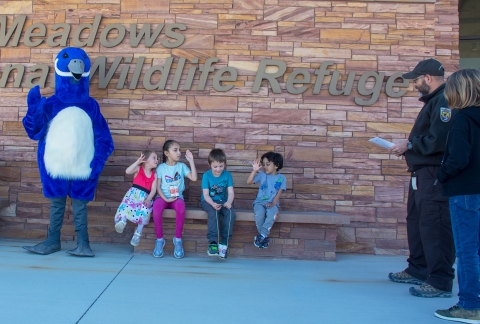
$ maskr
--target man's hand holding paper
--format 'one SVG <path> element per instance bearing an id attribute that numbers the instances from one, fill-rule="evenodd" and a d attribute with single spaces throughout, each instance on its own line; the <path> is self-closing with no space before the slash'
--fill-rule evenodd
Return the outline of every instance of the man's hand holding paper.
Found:
<path id="1" fill-rule="evenodd" d="M 405 139 L 391 146 L 390 150 L 394 155 L 399 156 L 403 155 L 408 149 L 407 145 L 408 143 L 408 139 Z"/>
<path id="2" fill-rule="evenodd" d="M 400 156 L 404 154 L 408 149 L 408 139 L 403 140 L 396 144 L 381 138 L 377 136 L 377 137 L 370 139 L 369 141 L 375 144 L 388 149 L 389 151 L 397 156 Z"/>

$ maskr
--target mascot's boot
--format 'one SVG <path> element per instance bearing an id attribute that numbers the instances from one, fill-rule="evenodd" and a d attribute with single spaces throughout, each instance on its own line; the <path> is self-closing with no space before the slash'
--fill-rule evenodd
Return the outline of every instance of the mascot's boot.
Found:
<path id="1" fill-rule="evenodd" d="M 77 244 L 77 247 L 74 249 L 66 251 L 66 253 L 70 254 L 71 255 L 85 257 L 94 257 L 95 255 L 91 249 L 89 244 L 88 243 L 84 244 L 86 243 L 82 244 Z"/>
<path id="2" fill-rule="evenodd" d="M 63 215 L 65 207 L 65 198 L 55 198 L 51 199 L 50 214 L 50 225 L 48 229 L 48 235 L 46 240 L 34 246 L 23 246 L 23 249 L 35 253 L 43 255 L 47 255 L 61 250 L 60 235 L 60 231 L 62 226 L 63 220 Z"/>
<path id="3" fill-rule="evenodd" d="M 61 250 L 61 246 L 60 242 L 51 244 L 48 244 L 48 241 L 44 241 L 34 246 L 23 246 L 22 248 L 30 252 L 31 252 L 43 255 L 47 255 Z"/>
<path id="4" fill-rule="evenodd" d="M 72 206 L 74 217 L 74 221 L 75 229 L 77 236 L 77 247 L 74 249 L 65 252 L 71 255 L 86 257 L 94 257 L 95 255 L 92 251 L 89 244 L 88 226 L 87 217 L 87 208 L 86 206 L 88 202 L 87 200 L 72 199 Z"/>

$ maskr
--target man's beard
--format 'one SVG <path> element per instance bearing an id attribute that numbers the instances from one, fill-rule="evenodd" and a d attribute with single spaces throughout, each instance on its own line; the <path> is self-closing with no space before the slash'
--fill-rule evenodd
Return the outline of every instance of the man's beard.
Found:
<path id="1" fill-rule="evenodd" d="M 430 86 L 426 84 L 425 80 L 423 78 L 422 83 L 420 86 L 416 86 L 416 88 L 421 95 L 426 95 L 430 93 Z"/>

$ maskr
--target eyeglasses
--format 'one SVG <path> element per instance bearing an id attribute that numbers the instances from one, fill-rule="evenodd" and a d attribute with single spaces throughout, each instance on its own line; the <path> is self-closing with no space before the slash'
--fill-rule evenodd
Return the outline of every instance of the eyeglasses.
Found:
<path id="1" fill-rule="evenodd" d="M 414 83 L 419 79 L 422 77 L 424 77 L 424 75 L 420 75 L 420 76 L 412 80 Z"/>

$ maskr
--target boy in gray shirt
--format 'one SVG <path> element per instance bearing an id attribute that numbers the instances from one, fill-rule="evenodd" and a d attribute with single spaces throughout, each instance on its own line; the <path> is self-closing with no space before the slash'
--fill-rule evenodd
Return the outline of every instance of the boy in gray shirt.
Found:
<path id="1" fill-rule="evenodd" d="M 254 245 L 258 248 L 267 248 L 269 244 L 269 240 L 268 236 L 271 228 L 278 217 L 279 201 L 282 191 L 286 190 L 286 178 L 277 172 L 283 167 L 283 158 L 281 154 L 273 152 L 268 152 L 263 154 L 260 160 L 255 160 L 252 164 L 253 170 L 247 180 L 247 184 L 260 183 L 259 191 L 255 200 L 253 203 L 256 226 L 259 233 L 254 239 Z M 263 167 L 263 172 L 258 172 Z"/>

